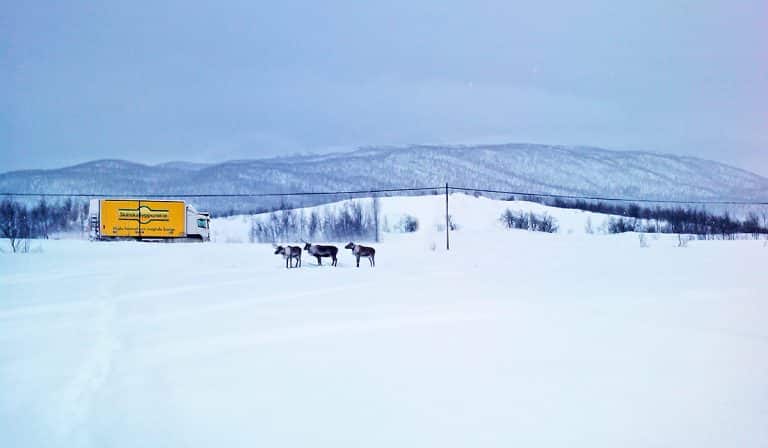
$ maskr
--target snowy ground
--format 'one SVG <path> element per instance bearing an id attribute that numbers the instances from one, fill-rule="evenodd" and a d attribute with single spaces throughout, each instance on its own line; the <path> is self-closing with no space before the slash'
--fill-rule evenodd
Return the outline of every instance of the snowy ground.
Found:
<path id="1" fill-rule="evenodd" d="M 268 244 L 205 244 L 93 243 L 71 240 L 36 242 L 39 252 L 23 255 L 0 254 L 0 446 L 132 447 L 211 446 L 407 446 L 768 447 L 768 250 L 761 241 L 692 241 L 687 248 L 676 248 L 676 237 L 647 237 L 650 247 L 640 248 L 637 235 L 584 235 L 583 226 L 588 215 L 597 227 L 604 217 L 576 211 L 552 210 L 560 222 L 561 234 L 553 235 L 503 230 L 496 220 L 502 209 L 542 207 L 457 196 L 451 210 L 462 229 L 453 233 L 451 252 L 444 252 L 442 235 L 434 229 L 444 205 L 436 198 L 394 198 L 381 201 L 387 215 L 405 212 L 419 216 L 423 230 L 414 234 L 387 234 L 378 247 L 377 268 L 355 268 L 349 251 L 343 251 L 338 268 L 318 267 L 305 256 L 303 269 L 287 270 Z M 240 217 L 217 223 L 220 238 L 238 239 Z"/>

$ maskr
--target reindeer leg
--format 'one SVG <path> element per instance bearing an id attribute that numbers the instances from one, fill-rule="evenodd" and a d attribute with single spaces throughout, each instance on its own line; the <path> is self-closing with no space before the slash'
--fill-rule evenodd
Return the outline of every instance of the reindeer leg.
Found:
<path id="1" fill-rule="evenodd" d="M 360 256 L 358 254 L 356 257 L 356 265 L 359 269 Z"/>
<path id="2" fill-rule="evenodd" d="M 318 264 L 318 265 L 322 265 L 321 258 L 320 256 L 316 256 Z"/>
<path id="3" fill-rule="evenodd" d="M 374 267 L 375 265 L 374 261 L 374 257 L 372 256 L 368 258 L 370 259 L 369 260 L 371 267 Z"/>

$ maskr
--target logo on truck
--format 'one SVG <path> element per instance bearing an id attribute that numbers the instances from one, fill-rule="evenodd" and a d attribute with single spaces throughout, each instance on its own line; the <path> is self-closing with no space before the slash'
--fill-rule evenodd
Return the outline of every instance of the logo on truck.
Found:
<path id="1" fill-rule="evenodd" d="M 169 221 L 169 210 L 157 210 L 153 209 L 148 206 L 140 206 L 139 208 L 133 209 L 124 208 L 118 209 L 119 216 L 118 220 L 137 221 L 141 224 L 148 224 L 157 221 Z"/>

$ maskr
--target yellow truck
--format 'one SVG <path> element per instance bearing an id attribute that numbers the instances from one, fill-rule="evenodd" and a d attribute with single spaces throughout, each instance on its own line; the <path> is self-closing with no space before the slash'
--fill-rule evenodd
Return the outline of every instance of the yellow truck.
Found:
<path id="1" fill-rule="evenodd" d="M 118 199 L 91 199 L 89 206 L 90 239 L 95 240 L 116 240 L 123 239 L 146 240 L 161 240 L 170 241 L 187 240 L 210 241 L 209 227 L 210 217 L 207 212 L 199 212 L 190 205 L 180 200 Z"/>

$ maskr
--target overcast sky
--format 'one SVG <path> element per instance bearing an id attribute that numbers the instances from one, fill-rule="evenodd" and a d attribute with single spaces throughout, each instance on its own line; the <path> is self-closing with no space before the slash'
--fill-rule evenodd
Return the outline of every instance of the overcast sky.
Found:
<path id="1" fill-rule="evenodd" d="M 538 1 L 534 2 L 415 0 L 362 1 L 200 2 L 190 0 L 167 2 L 134 0 L 129 2 L 3 2 L 0 18 L 0 170 L 57 167 L 98 158 L 120 158 L 149 163 L 173 160 L 214 161 L 344 149 L 375 144 L 524 142 L 598 146 L 614 149 L 649 150 L 714 159 L 768 175 L 768 1 Z"/>

